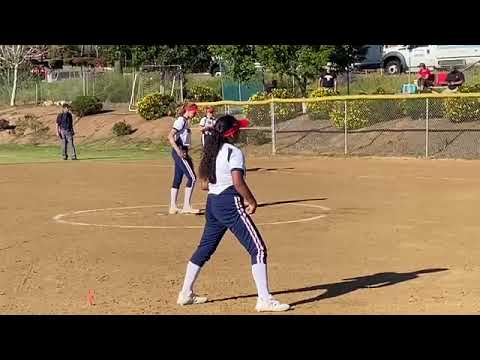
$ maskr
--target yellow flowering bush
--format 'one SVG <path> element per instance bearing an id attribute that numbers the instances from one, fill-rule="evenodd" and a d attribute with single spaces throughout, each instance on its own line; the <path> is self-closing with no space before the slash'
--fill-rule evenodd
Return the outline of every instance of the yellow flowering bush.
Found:
<path id="1" fill-rule="evenodd" d="M 452 122 L 457 123 L 468 121 L 480 120 L 480 102 L 478 98 L 447 98 L 444 102 L 444 107 L 446 118 Z M 464 93 L 480 92 L 480 84 L 472 86 L 464 86 L 459 89 L 459 92 Z"/>
<path id="2" fill-rule="evenodd" d="M 137 105 L 138 109 L 138 113 L 146 120 L 152 120 L 160 118 L 166 116 L 170 116 L 174 115 L 176 106 L 174 98 L 168 95 L 164 95 L 158 92 L 147 95 L 140 100 L 139 100 Z"/>
<path id="3" fill-rule="evenodd" d="M 271 123 L 270 104 L 264 105 L 257 105 L 253 104 L 244 106 L 244 113 L 247 118 L 251 120 L 253 125 L 258 126 L 269 126 Z M 277 122 L 285 121 L 294 118 L 297 114 L 301 112 L 301 104 L 295 103 L 275 103 L 275 118 Z M 267 94 L 266 92 L 260 92 L 250 97 L 248 101 L 255 101 L 266 100 L 272 98 L 286 99 L 295 97 L 286 89 L 273 89 L 271 93 Z"/>
<path id="4" fill-rule="evenodd" d="M 369 102 L 365 100 L 355 100 L 347 102 L 347 130 L 353 130 L 362 128 L 366 126 L 370 123 L 370 119 L 372 115 L 372 111 Z M 330 119 L 335 127 L 340 129 L 344 129 L 345 119 L 344 102 L 342 101 L 340 102 L 335 102 L 329 114 Z"/>
<path id="5" fill-rule="evenodd" d="M 307 105 L 307 112 L 313 116 L 313 117 L 318 119 L 327 118 L 329 113 L 333 108 L 333 102 L 329 101 L 321 101 L 323 102 L 309 103 Z M 314 90 L 309 94 L 308 98 L 320 98 L 328 96 L 333 96 L 338 95 L 338 92 L 328 91 L 323 88 L 319 88 Z"/>

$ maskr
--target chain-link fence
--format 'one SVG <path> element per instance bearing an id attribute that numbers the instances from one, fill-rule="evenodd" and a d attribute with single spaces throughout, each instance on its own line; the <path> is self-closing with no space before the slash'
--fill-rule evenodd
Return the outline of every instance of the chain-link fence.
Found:
<path id="1" fill-rule="evenodd" d="M 72 71 L 67 78 L 49 82 L 32 76 L 26 72 L 19 72 L 18 86 L 16 93 L 16 105 L 33 105 L 51 101 L 51 102 L 62 101 L 71 101 L 76 97 L 82 95 L 90 95 L 98 97 L 102 102 L 121 103 L 128 104 L 131 97 L 133 78 L 133 74 L 125 74 L 110 72 L 79 71 L 77 72 Z M 0 76 L 0 105 L 9 105 L 13 81 L 13 73 L 3 70 Z"/>
<path id="2" fill-rule="evenodd" d="M 406 156 L 436 158 L 464 158 L 469 159 L 480 158 L 480 94 L 455 93 L 451 94 L 389 95 L 337 97 L 328 97 L 312 99 L 274 99 L 256 102 L 220 102 L 209 104 L 203 102 L 202 106 L 215 105 L 218 113 L 230 113 L 238 117 L 248 117 L 251 122 L 251 128 L 242 135 L 242 142 L 266 153 L 277 154 L 304 154 L 374 156 Z"/>

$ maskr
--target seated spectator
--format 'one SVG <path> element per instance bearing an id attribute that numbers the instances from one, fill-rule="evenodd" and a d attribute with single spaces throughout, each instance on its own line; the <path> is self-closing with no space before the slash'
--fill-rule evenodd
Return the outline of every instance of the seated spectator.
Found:
<path id="1" fill-rule="evenodd" d="M 337 76 L 336 72 L 332 70 L 332 64 L 327 62 L 326 71 L 322 73 L 319 79 L 319 86 L 325 90 L 329 92 L 337 92 Z"/>
<path id="2" fill-rule="evenodd" d="M 452 70 L 447 76 L 448 90 L 454 92 L 458 90 L 458 88 L 464 84 L 465 80 L 464 74 L 455 67 L 454 66 Z"/>
<path id="3" fill-rule="evenodd" d="M 428 69 L 424 63 L 420 63 L 420 69 L 417 75 L 417 79 L 418 87 L 420 91 L 424 90 L 426 88 L 433 86 L 432 76 L 432 72 Z"/>

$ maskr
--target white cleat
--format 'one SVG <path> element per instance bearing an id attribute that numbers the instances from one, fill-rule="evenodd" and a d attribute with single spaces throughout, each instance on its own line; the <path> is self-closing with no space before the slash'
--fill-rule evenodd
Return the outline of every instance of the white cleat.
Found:
<path id="1" fill-rule="evenodd" d="M 180 209 L 176 208 L 170 208 L 169 210 L 169 214 L 171 215 L 178 214 L 180 211 Z"/>
<path id="2" fill-rule="evenodd" d="M 283 304 L 271 297 L 270 299 L 266 300 L 259 298 L 258 297 L 257 303 L 255 309 L 258 312 L 281 312 L 286 311 L 290 309 L 290 305 L 288 304 Z"/>
<path id="3" fill-rule="evenodd" d="M 180 305 L 184 306 L 185 305 L 202 304 L 207 302 L 207 297 L 201 297 L 191 293 L 188 295 L 184 295 L 186 294 L 179 293 L 178 299 L 177 300 L 177 304 Z"/>
<path id="4" fill-rule="evenodd" d="M 194 214 L 196 215 L 200 213 L 200 210 L 199 209 L 189 208 L 184 208 L 180 211 L 182 215 L 183 214 Z"/>

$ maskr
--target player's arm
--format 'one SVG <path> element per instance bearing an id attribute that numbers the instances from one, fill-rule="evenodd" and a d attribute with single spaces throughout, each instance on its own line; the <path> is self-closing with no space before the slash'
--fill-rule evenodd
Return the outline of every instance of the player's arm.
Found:
<path id="1" fill-rule="evenodd" d="M 199 123 L 199 126 L 202 133 L 205 131 L 206 125 L 206 119 L 204 118 L 202 118 Z"/>
<path id="2" fill-rule="evenodd" d="M 245 211 L 249 214 L 254 214 L 257 207 L 257 203 L 255 198 L 245 181 L 244 176 L 243 170 L 235 169 L 231 171 L 233 183 L 236 190 L 244 199 L 248 204 Z"/>
<path id="3" fill-rule="evenodd" d="M 62 137 L 59 124 L 60 120 L 60 116 L 57 116 L 56 125 L 56 131 L 59 138 L 63 138 Z"/>
<path id="4" fill-rule="evenodd" d="M 75 134 L 74 128 L 73 117 L 71 113 L 69 113 L 69 119 L 70 125 L 72 136 L 76 135 Z"/>
<path id="5" fill-rule="evenodd" d="M 168 139 L 171 145 L 179 157 L 183 158 L 185 155 L 183 151 L 179 148 L 175 141 L 175 136 L 177 132 L 178 131 L 174 128 L 173 127 L 168 135 Z"/>

